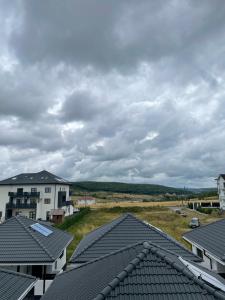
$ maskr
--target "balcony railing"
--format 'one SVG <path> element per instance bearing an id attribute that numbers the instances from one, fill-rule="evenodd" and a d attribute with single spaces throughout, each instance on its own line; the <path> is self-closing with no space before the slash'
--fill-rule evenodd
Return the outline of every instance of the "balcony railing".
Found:
<path id="1" fill-rule="evenodd" d="M 6 204 L 6 209 L 36 209 L 37 205 L 36 203 L 12 203 L 10 202 Z"/>
<path id="2" fill-rule="evenodd" d="M 9 191 L 8 196 L 15 198 L 39 198 L 40 196 L 40 192 L 22 192 L 24 193 L 18 192 L 10 192 Z"/>
<path id="3" fill-rule="evenodd" d="M 74 205 L 73 204 L 73 202 L 71 201 L 67 201 L 65 202 L 66 206 Z"/>

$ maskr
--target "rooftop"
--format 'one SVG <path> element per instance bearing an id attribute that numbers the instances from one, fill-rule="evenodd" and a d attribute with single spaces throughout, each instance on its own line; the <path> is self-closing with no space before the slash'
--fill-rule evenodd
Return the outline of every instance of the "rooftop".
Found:
<path id="1" fill-rule="evenodd" d="M 210 285 L 204 281 L 196 277 L 182 262 L 177 256 L 160 247 L 148 242 L 141 242 L 136 244 L 123 248 L 108 255 L 101 257 L 57 276 L 53 283 L 42 298 L 42 300 L 48 300 L 52 299 L 59 300 L 83 300 L 101 300 L 105 299 L 112 300 L 147 300 L 151 299 L 158 300 L 172 300 L 189 299 L 198 300 L 225 299 L 225 293 L 219 289 Z"/>
<path id="2" fill-rule="evenodd" d="M 14 185 L 33 184 L 62 184 L 66 185 L 70 184 L 70 182 L 64 179 L 45 170 L 35 173 L 25 173 L 19 174 L 4 180 L 0 181 L 0 185 Z"/>
<path id="3" fill-rule="evenodd" d="M 217 257 L 218 258 L 222 261 L 225 261 L 225 234 L 224 236 L 225 228 L 225 219 L 224 219 L 217 221 L 204 226 L 199 227 L 186 233 L 183 235 L 184 239 L 195 243 L 205 249 L 210 253 Z"/>
<path id="4" fill-rule="evenodd" d="M 71 258 L 71 263 L 84 263 L 110 253 L 124 247 L 144 240 L 149 241 L 175 253 L 189 260 L 197 261 L 201 261 L 201 259 L 185 248 L 171 237 L 153 226 L 138 219 L 131 214 L 126 214 L 93 231 L 84 237 L 76 249 Z"/>
<path id="5" fill-rule="evenodd" d="M 63 231 L 49 225 L 47 223 L 39 222 L 33 220 L 19 215 L 20 216 L 12 217 L 0 225 L 0 264 L 7 264 L 12 263 L 16 264 L 21 263 L 52 263 L 58 258 L 66 246 L 72 241 L 73 237 L 69 234 Z M 34 225 L 38 223 L 38 226 Z"/>
<path id="6" fill-rule="evenodd" d="M 20 273 L 15 272 L 4 269 L 0 269 L 0 299 L 3 300 L 19 300 L 24 298 L 27 293 L 31 290 L 34 285 L 37 279 L 31 276 Z"/>

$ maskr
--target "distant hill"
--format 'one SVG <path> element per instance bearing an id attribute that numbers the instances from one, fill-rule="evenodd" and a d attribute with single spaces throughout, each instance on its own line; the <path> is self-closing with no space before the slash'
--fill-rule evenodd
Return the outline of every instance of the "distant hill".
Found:
<path id="1" fill-rule="evenodd" d="M 169 193 L 171 194 L 175 193 L 177 195 L 187 194 L 191 194 L 194 192 L 181 189 L 160 185 L 148 184 L 134 184 L 130 183 L 110 182 L 102 182 L 88 181 L 84 181 L 82 182 L 75 182 L 73 183 L 73 187 L 74 191 L 93 192 L 98 192 L 102 191 L 106 192 L 119 193 L 141 194 L 152 195 L 156 195 Z"/>

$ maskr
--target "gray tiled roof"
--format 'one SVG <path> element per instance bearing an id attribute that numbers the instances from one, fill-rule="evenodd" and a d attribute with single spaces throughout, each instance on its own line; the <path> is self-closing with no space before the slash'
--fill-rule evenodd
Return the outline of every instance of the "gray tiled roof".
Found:
<path id="1" fill-rule="evenodd" d="M 0 185 L 14 185 L 33 184 L 66 184 L 66 185 L 70 184 L 70 182 L 45 170 L 35 173 L 25 173 L 19 174 L 4 180 L 0 181 Z"/>
<path id="2" fill-rule="evenodd" d="M 225 299 L 225 294 L 221 291 L 215 288 L 211 287 L 205 282 L 199 279 L 182 264 L 178 257 L 169 252 L 147 242 L 144 242 L 129 246 L 80 266 L 57 276 L 53 283 L 41 300 L 92 300 L 101 300 L 105 299 L 112 300 L 171 300 L 200 300 Z"/>
<path id="3" fill-rule="evenodd" d="M 213 223 L 203 226 L 200 227 L 188 232 L 183 235 L 184 239 L 186 239 L 197 244 L 208 251 L 209 252 L 220 259 L 220 260 L 225 261 L 225 234 L 224 236 L 225 230 L 225 219 L 223 219 Z"/>
<path id="4" fill-rule="evenodd" d="M 0 225 L 0 264 L 15 263 L 43 263 L 54 262 L 60 255 L 64 249 L 72 240 L 72 236 L 69 234 L 63 231 L 48 225 L 44 223 L 44 226 L 54 231 L 47 237 L 38 232 L 33 230 L 30 226 L 31 225 L 38 222 L 22 216 L 17 216 L 13 217 Z"/>
<path id="5" fill-rule="evenodd" d="M 202 261 L 191 252 L 185 248 L 176 241 L 166 234 L 158 230 L 154 227 L 149 225 L 138 219 L 131 214 L 126 214 L 111 222 L 101 227 L 87 235 L 80 243 L 75 251 L 72 256 L 70 261 L 74 263 L 83 263 L 107 254 L 114 251 L 126 246 L 136 243 L 140 241 L 147 240 L 169 250 L 178 254 L 186 259 L 196 261 Z"/>
<path id="6" fill-rule="evenodd" d="M 0 269 L 0 299 L 3 300 L 14 300 L 23 299 L 22 295 L 24 296 L 28 293 L 35 283 L 36 282 L 36 278 L 31 276 L 20 273 L 15 272 L 4 269 Z"/>

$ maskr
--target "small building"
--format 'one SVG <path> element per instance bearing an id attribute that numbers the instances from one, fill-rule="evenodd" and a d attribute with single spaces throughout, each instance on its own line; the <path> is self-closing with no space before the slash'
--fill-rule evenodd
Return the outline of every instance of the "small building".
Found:
<path id="1" fill-rule="evenodd" d="M 83 197 L 78 199 L 77 202 L 78 205 L 83 206 L 83 205 L 86 206 L 92 205 L 96 203 L 96 202 L 95 198 L 91 197 L 87 196 L 89 197 Z"/>
<path id="2" fill-rule="evenodd" d="M 0 268 L 0 299 L 5 300 L 26 300 L 33 299 L 34 293 L 34 285 L 36 284 L 37 280 L 36 278 L 28 275 Z"/>
<path id="3" fill-rule="evenodd" d="M 65 211 L 62 209 L 52 209 L 50 213 L 51 219 L 52 222 L 56 224 L 60 224 L 61 223 L 64 221 Z"/>
<path id="4" fill-rule="evenodd" d="M 217 180 L 217 185 L 219 200 L 220 204 L 220 208 L 224 210 L 225 210 L 225 174 L 220 174 L 216 180 Z"/>
<path id="5" fill-rule="evenodd" d="M 50 211 L 53 209 L 63 209 L 66 216 L 73 214 L 73 206 L 70 197 L 70 182 L 62 178 L 47 171 L 44 170 L 36 173 L 25 173 L 13 176 L 13 177 L 0 181 L 0 221 L 2 221 L 16 215 L 20 214 L 33 219 L 50 220 Z"/>
<path id="6" fill-rule="evenodd" d="M 210 300 L 221 299 L 225 299 L 225 280 L 204 269 L 197 266 L 192 262 L 187 261 L 170 251 L 164 249 L 148 241 L 137 243 L 115 251 L 105 256 L 102 256 L 67 272 L 60 274 L 56 278 L 41 300 L 50 300 L 54 299 L 67 300 L 72 300 L 77 299 L 84 300 L 112 300 L 126 300 L 130 299 L 141 300 L 149 299 L 160 300 L 164 299 L 183 300 L 201 300 L 206 299 Z M 127 227 L 127 232 L 132 230 Z M 104 247 L 107 248 L 107 243 Z"/>
<path id="7" fill-rule="evenodd" d="M 190 261 L 201 262 L 201 258 L 195 255 L 168 235 L 155 227 L 140 220 L 130 213 L 127 213 L 107 224 L 102 226 L 86 235 L 81 241 L 74 252 L 70 260 L 73 266 L 88 262 L 92 260 L 108 254 L 114 251 L 140 241 L 147 240 L 157 245 L 175 253 Z"/>
<path id="8" fill-rule="evenodd" d="M 0 267 L 10 270 L 19 272 L 39 278 L 35 285 L 34 292 L 35 296 L 41 296 L 49 286 L 56 275 L 64 269 L 66 265 L 66 251 L 67 247 L 71 242 L 73 238 L 70 234 L 51 226 L 46 222 L 38 222 L 23 216 L 18 215 L 9 219 L 0 225 Z"/>
<path id="9" fill-rule="evenodd" d="M 183 239 L 190 243 L 192 247 L 192 252 L 200 257 L 203 261 L 202 265 L 210 270 L 212 270 L 225 276 L 225 219 L 220 220 L 207 225 L 199 227 L 184 234 Z"/>

